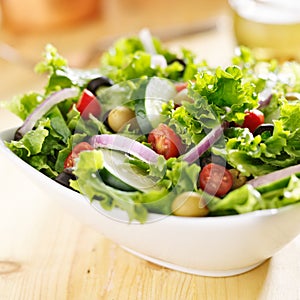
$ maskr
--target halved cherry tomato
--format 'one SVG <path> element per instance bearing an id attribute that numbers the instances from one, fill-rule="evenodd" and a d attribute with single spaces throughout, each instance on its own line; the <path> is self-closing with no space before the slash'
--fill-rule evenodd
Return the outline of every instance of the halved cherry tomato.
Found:
<path id="1" fill-rule="evenodd" d="M 215 195 L 219 197 L 223 196 L 227 194 L 231 188 L 233 184 L 233 179 L 231 173 L 224 167 L 220 165 L 212 163 L 211 163 L 203 167 L 203 168 L 200 173 L 199 180 L 199 185 L 201 189 L 208 193 L 212 195 Z"/>
<path id="2" fill-rule="evenodd" d="M 90 91 L 86 89 L 84 89 L 79 100 L 76 105 L 77 110 L 80 112 L 82 118 L 86 120 L 89 119 L 89 115 L 91 114 L 96 117 L 99 117 L 101 113 L 101 106 L 96 96 Z"/>
<path id="3" fill-rule="evenodd" d="M 264 113 L 257 109 L 253 109 L 253 110 L 246 112 L 246 114 L 244 120 L 244 121 L 241 127 L 243 128 L 247 128 L 253 133 L 257 127 L 264 123 Z"/>
<path id="4" fill-rule="evenodd" d="M 188 84 L 188 82 L 177 82 L 179 83 L 175 83 L 175 87 L 177 92 L 179 92 L 187 88 Z"/>
<path id="5" fill-rule="evenodd" d="M 163 155 L 166 159 L 170 158 L 171 157 L 178 157 L 182 152 L 184 147 L 180 138 L 170 127 L 165 124 L 160 124 L 159 126 L 151 131 L 148 136 L 148 143 L 151 144 L 152 149 L 159 154 Z"/>
<path id="6" fill-rule="evenodd" d="M 64 163 L 64 167 L 65 169 L 74 167 L 75 163 L 75 159 L 78 158 L 80 152 L 89 150 L 93 150 L 94 149 L 89 143 L 85 142 L 81 142 L 75 146 L 74 147 L 71 153 L 69 154 Z"/>

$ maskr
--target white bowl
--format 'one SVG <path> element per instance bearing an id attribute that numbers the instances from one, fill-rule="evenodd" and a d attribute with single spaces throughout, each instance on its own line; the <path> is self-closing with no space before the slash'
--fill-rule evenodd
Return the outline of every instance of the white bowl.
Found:
<path id="1" fill-rule="evenodd" d="M 63 186 L 34 169 L 14 154 L 3 143 L 12 139 L 15 128 L 0 133 L 0 151 L 26 172 L 30 177 L 46 191 L 68 211 L 73 214 L 80 220 L 89 225 L 128 251 L 144 259 L 165 267 L 188 273 L 214 277 L 236 275 L 252 269 L 261 264 L 294 239 L 300 232 L 300 203 L 277 209 L 258 211 L 239 215 L 216 217 L 191 218 L 150 214 L 148 223 L 142 224 L 136 222 L 128 223 L 125 212 L 115 208 L 112 212 L 104 211 L 96 201 L 91 204 L 86 197 Z"/>

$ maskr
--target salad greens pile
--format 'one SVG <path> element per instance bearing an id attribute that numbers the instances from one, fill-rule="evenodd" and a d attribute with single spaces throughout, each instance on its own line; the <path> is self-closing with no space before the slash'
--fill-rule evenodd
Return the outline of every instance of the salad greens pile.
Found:
<path id="1" fill-rule="evenodd" d="M 78 95 L 67 98 L 54 105 L 35 122 L 34 127 L 21 136 L 16 135 L 14 140 L 7 142 L 7 147 L 22 159 L 41 172 L 55 180 L 63 173 L 69 173 L 68 186 L 87 196 L 92 201 L 99 201 L 103 208 L 109 210 L 118 207 L 126 211 L 130 220 L 146 221 L 149 211 L 168 215 L 173 213 L 172 204 L 175 198 L 182 193 L 193 191 L 197 193 L 205 200 L 208 210 L 208 216 L 215 216 L 244 213 L 256 210 L 280 207 L 300 201 L 300 172 L 256 188 L 246 182 L 250 179 L 295 165 L 300 164 L 300 65 L 296 62 L 258 61 L 246 47 L 238 48 L 231 65 L 225 68 L 209 66 L 205 61 L 199 61 L 196 55 L 185 48 L 175 54 L 165 48 L 155 37 L 152 41 L 159 61 L 154 64 L 153 53 L 148 53 L 139 36 L 119 39 L 100 59 L 99 67 L 91 70 L 79 70 L 70 68 L 65 60 L 52 45 L 47 45 L 43 60 L 36 67 L 36 72 L 48 75 L 48 81 L 42 92 L 31 92 L 17 97 L 7 102 L 6 107 L 25 121 L 33 117 L 36 109 L 55 94 L 65 89 L 74 88 L 78 90 Z M 147 161 L 147 154 L 140 156 L 128 154 L 129 144 L 123 145 L 124 166 L 132 170 L 137 177 L 150 177 L 154 184 L 146 192 L 137 186 L 128 185 L 121 189 L 119 179 L 106 164 L 103 147 L 99 145 L 74 154 L 74 146 L 84 142 L 90 143 L 92 138 L 112 134 L 122 135 L 157 153 L 157 159 L 153 162 Z M 148 88 L 152 78 L 160 80 L 163 87 L 153 93 L 163 95 L 170 85 L 175 93 L 160 102 L 159 121 L 168 125 L 181 141 L 181 153 L 168 157 L 155 150 L 147 137 L 151 134 L 142 130 L 141 122 L 146 122 L 154 129 L 152 114 L 146 106 Z M 208 193 L 199 183 L 199 174 L 205 165 L 204 161 L 218 158 L 225 169 L 234 170 L 245 180 L 240 186 L 233 187 L 224 195 Z M 101 106 L 101 115 L 89 114 L 89 118 L 84 118 L 78 106 L 79 99 L 91 81 L 105 77 L 115 84 L 111 87 L 103 86 L 94 91 Z M 123 106 L 136 114 L 137 125 L 128 124 L 119 132 L 114 132 L 107 122 L 107 114 L 117 106 Z M 258 110 L 264 114 L 264 122 L 273 130 L 252 131 L 243 124 L 248 111 Z M 222 128 L 222 133 L 207 147 L 202 142 L 216 128 Z M 187 151 L 198 151 L 204 149 L 197 161 L 190 162 L 182 159 Z M 71 170 L 65 166 L 71 153 L 75 155 Z M 110 170 L 109 181 L 104 174 L 103 169 Z M 186 84 L 183 90 L 176 89 L 180 83 Z M 121 152 L 112 145 L 109 151 Z M 183 94 L 183 100 L 177 101 L 179 93 Z"/>

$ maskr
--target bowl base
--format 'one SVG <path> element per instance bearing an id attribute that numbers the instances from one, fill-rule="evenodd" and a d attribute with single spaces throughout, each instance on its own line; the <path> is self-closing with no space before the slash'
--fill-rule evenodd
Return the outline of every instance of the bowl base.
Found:
<path id="1" fill-rule="evenodd" d="M 262 264 L 267 260 L 265 259 L 252 265 L 237 269 L 223 270 L 202 270 L 184 267 L 162 260 L 158 259 L 142 254 L 124 246 L 121 246 L 123 249 L 132 254 L 140 258 L 160 266 L 185 273 L 194 275 L 198 275 L 208 277 L 227 277 L 241 274 L 249 271 L 257 267 Z"/>

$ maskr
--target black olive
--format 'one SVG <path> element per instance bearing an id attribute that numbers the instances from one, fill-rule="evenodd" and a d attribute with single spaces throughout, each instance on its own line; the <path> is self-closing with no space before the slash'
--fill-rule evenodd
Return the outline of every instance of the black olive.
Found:
<path id="1" fill-rule="evenodd" d="M 184 67 L 186 67 L 186 64 L 184 60 L 179 58 L 174 58 L 176 59 L 171 60 L 169 64 L 170 64 L 174 62 L 178 62 L 179 63 Z"/>
<path id="2" fill-rule="evenodd" d="M 272 124 L 262 124 L 256 128 L 253 133 L 253 136 L 261 135 L 264 132 L 269 132 L 272 136 L 274 129 L 274 125 Z"/>
<path id="3" fill-rule="evenodd" d="M 103 116 L 101 120 L 102 120 L 103 124 L 110 130 L 112 130 L 109 125 L 108 122 L 108 116 L 111 110 L 107 111 L 106 111 Z"/>
<path id="4" fill-rule="evenodd" d="M 64 171 L 58 175 L 54 180 L 66 187 L 71 188 L 70 185 L 69 181 L 72 180 L 76 180 L 76 176 L 73 173 L 71 169 L 64 169 Z"/>
<path id="5" fill-rule="evenodd" d="M 104 76 L 100 76 L 100 77 L 95 78 L 90 81 L 87 85 L 87 89 L 93 93 L 95 96 L 97 91 L 100 87 L 109 87 L 113 85 L 113 81 L 108 78 Z"/>
<path id="6" fill-rule="evenodd" d="M 18 128 L 15 133 L 14 138 L 15 141 L 17 141 L 21 140 L 23 136 L 19 131 L 20 128 Z"/>

